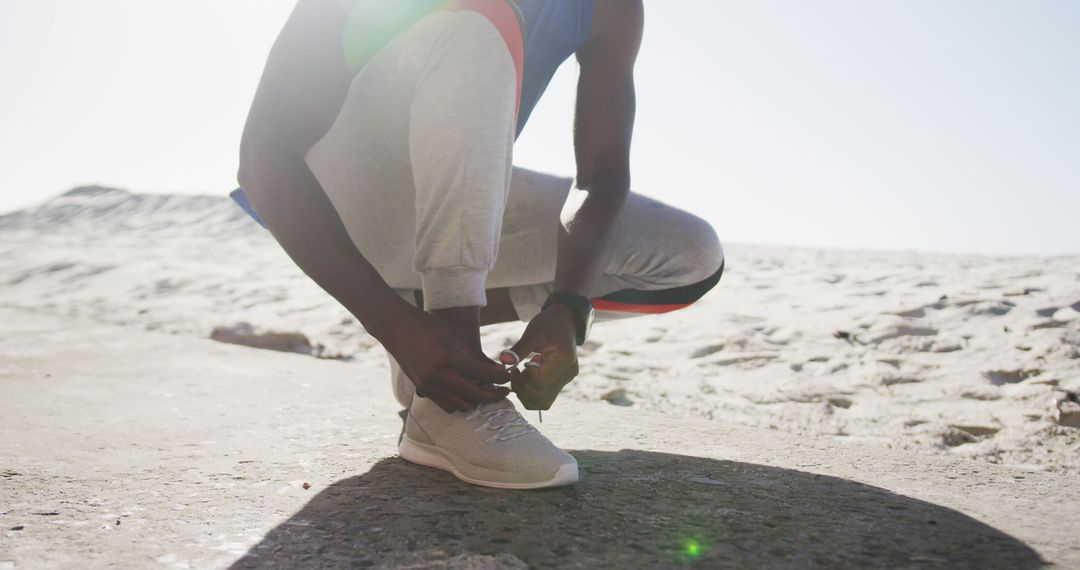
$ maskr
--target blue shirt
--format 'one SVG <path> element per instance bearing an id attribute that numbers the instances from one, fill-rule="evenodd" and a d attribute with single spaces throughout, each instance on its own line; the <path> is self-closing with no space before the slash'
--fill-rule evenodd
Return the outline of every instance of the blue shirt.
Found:
<path id="1" fill-rule="evenodd" d="M 517 129 L 517 134 L 520 135 L 529 117 L 559 66 L 575 52 L 590 35 L 595 4 L 595 0 L 508 0 L 517 9 L 521 20 L 525 47 L 525 56 L 521 97 Z"/>

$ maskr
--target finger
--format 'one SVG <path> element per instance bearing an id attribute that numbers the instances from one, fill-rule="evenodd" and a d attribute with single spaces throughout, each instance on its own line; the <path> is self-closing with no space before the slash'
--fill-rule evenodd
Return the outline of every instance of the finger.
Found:
<path id="1" fill-rule="evenodd" d="M 520 373 L 516 373 L 511 383 L 511 389 L 519 398 L 527 398 L 531 396 L 535 390 L 533 386 L 529 385 L 524 382 L 524 376 Z"/>
<path id="2" fill-rule="evenodd" d="M 510 392 L 510 388 L 503 386 L 485 385 L 484 392 L 487 396 L 483 403 L 492 403 L 500 401 L 506 398 Z"/>
<path id="3" fill-rule="evenodd" d="M 459 396 L 448 392 L 445 396 L 447 400 L 453 407 L 456 411 L 465 412 L 471 411 L 476 407 L 475 403 L 470 402 Z"/>
<path id="4" fill-rule="evenodd" d="M 538 409 L 538 403 L 539 398 L 532 394 L 524 390 L 519 390 L 517 393 L 517 397 L 525 410 L 534 410 Z"/>
<path id="5" fill-rule="evenodd" d="M 555 370 L 543 371 L 539 368 L 530 366 L 524 370 L 518 383 L 519 397 L 522 392 L 526 393 L 529 400 L 529 410 L 549 410 L 565 382 L 561 382 L 558 377 L 553 376 L 560 373 Z"/>
<path id="6" fill-rule="evenodd" d="M 445 377 L 441 377 L 435 382 L 428 386 L 428 392 L 432 395 L 429 397 L 439 403 L 442 408 L 449 413 L 457 411 L 468 411 L 475 407 L 475 403 L 471 402 L 466 398 L 462 397 L 452 386 L 448 386 Z"/>
<path id="7" fill-rule="evenodd" d="M 543 398 L 542 393 L 538 386 L 533 383 L 527 381 L 525 375 L 519 371 L 512 382 L 512 388 L 519 400 L 526 409 L 531 410 L 537 409 L 539 404 Z"/>
<path id="8" fill-rule="evenodd" d="M 437 404 L 440 408 L 449 413 L 452 413 L 459 410 L 462 404 L 466 404 L 466 402 L 456 402 L 457 396 L 444 386 L 441 378 L 435 378 L 430 381 L 424 383 L 423 397 L 431 400 Z"/>
<path id="9" fill-rule="evenodd" d="M 550 397 L 542 395 L 536 395 L 525 397 L 519 395 L 518 399 L 526 410 L 535 411 L 539 410 L 544 411 L 550 409 L 552 400 Z"/>
<path id="10" fill-rule="evenodd" d="M 498 387 L 486 382 L 481 383 L 475 382 L 453 372 L 448 372 L 444 377 L 447 382 L 447 388 L 453 391 L 456 395 L 470 404 L 483 403 L 491 403 L 500 401 L 509 393 L 509 389 L 502 387 Z"/>
<path id="11" fill-rule="evenodd" d="M 526 409 L 531 410 L 545 410 L 549 409 L 554 398 L 549 389 L 530 381 L 524 376 L 517 386 L 516 391 L 518 398 Z"/>
<path id="12" fill-rule="evenodd" d="M 533 342 L 528 336 L 522 336 L 514 345 L 504 352 L 504 354 L 509 353 L 515 357 L 514 362 L 510 362 L 506 359 L 500 359 L 505 364 L 517 366 L 523 359 L 527 359 L 529 354 L 533 352 L 532 348 Z M 526 335 L 528 332 L 526 329 Z"/>
<path id="13" fill-rule="evenodd" d="M 477 382 L 502 384 L 510 381 L 509 371 L 494 363 L 486 363 L 467 357 L 461 357 L 455 364 L 456 371 L 462 375 Z"/>
<path id="14" fill-rule="evenodd" d="M 498 361 L 489 357 L 488 355 L 479 352 L 477 356 L 481 363 L 494 368 L 500 371 L 500 372 L 505 370 L 505 365 Z"/>
<path id="15" fill-rule="evenodd" d="M 516 369 L 511 369 L 511 390 L 521 399 L 523 404 L 528 400 L 535 400 L 540 393 L 542 384 L 536 380 L 535 374 L 538 369 L 530 367 L 520 371 Z"/>
<path id="16" fill-rule="evenodd" d="M 433 401 L 442 409 L 448 413 L 453 413 L 457 411 L 466 411 L 468 408 L 468 404 L 455 395 L 443 390 L 435 389 L 434 391 L 429 390 L 430 395 L 429 398 Z"/>
<path id="17" fill-rule="evenodd" d="M 524 378 L 524 383 L 541 389 L 545 384 L 544 379 L 547 371 L 543 362 L 539 362 L 534 359 L 527 362 L 523 369 L 522 373 Z"/>
<path id="18" fill-rule="evenodd" d="M 520 356 L 512 349 L 504 349 L 499 356 L 499 361 L 503 364 L 509 366 L 517 366 L 521 360 Z"/>
<path id="19" fill-rule="evenodd" d="M 549 411 L 558 395 L 556 392 L 556 394 L 544 397 L 538 405 L 538 409 L 542 411 Z"/>

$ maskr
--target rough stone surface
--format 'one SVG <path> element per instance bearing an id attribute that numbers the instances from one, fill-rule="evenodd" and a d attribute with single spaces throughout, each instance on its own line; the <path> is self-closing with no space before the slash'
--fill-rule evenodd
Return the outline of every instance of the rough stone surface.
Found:
<path id="1" fill-rule="evenodd" d="M 399 422 L 385 369 L 50 317 L 0 309 L 0 567 L 347 568 L 846 567 L 1033 568 L 1049 562 L 1064 568 L 1080 566 L 1080 548 L 1072 522 L 1080 510 L 1080 484 L 1075 477 L 998 466 L 948 456 L 933 456 L 662 415 L 600 403 L 558 402 L 541 428 L 579 459 L 583 480 L 575 487 L 533 492 L 500 491 L 464 485 L 446 474 L 405 463 L 394 454 Z"/>

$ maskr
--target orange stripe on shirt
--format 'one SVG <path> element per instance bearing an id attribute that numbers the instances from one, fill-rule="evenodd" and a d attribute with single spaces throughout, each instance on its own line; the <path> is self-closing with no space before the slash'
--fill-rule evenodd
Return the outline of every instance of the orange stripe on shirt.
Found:
<path id="1" fill-rule="evenodd" d="M 454 0 L 446 4 L 446 9 L 451 11 L 462 10 L 474 11 L 485 17 L 496 27 L 503 39 L 508 49 L 515 68 L 516 76 L 516 91 L 515 126 L 520 109 L 523 81 L 525 53 L 523 33 L 520 20 L 516 11 L 507 1 L 477 0 Z"/>

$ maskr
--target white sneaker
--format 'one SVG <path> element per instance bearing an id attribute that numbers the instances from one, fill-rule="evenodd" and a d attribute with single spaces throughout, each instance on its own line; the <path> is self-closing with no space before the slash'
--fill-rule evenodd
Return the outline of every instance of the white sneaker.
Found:
<path id="1" fill-rule="evenodd" d="M 509 489 L 529 489 L 567 485 L 578 482 L 578 465 L 573 457 L 557 447 L 519 414 L 512 403 L 506 399 L 490 404 L 483 404 L 469 412 L 447 413 L 431 400 L 423 397 L 414 397 L 406 419 L 404 433 L 399 446 L 399 456 L 411 462 L 448 471 L 465 482 L 490 487 Z"/>
<path id="2" fill-rule="evenodd" d="M 403 408 L 408 409 L 415 393 L 415 388 L 413 383 L 402 370 L 394 358 L 388 351 L 386 353 L 389 360 L 391 373 L 392 387 L 395 398 Z"/>

